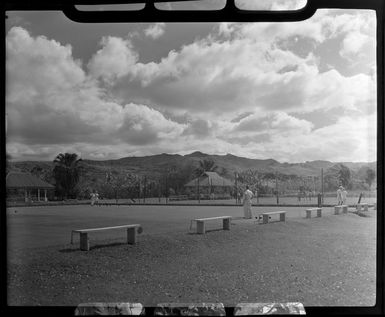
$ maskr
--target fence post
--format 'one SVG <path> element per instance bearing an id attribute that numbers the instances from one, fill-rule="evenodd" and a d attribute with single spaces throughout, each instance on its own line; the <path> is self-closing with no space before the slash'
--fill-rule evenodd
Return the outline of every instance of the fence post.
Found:
<path id="1" fill-rule="evenodd" d="M 199 184 L 200 186 L 199 180 L 199 176 L 198 178 L 198 203 L 200 203 L 200 189 Z"/>
<path id="2" fill-rule="evenodd" d="M 235 173 L 235 194 L 236 204 L 238 204 L 238 193 L 237 178 L 237 174 L 235 171 L 234 175 Z"/>
<path id="3" fill-rule="evenodd" d="M 321 184 L 322 198 L 321 196 L 322 202 L 322 206 L 324 202 L 324 183 L 323 172 L 323 168 L 321 168 Z"/>
<path id="4" fill-rule="evenodd" d="M 278 183 L 277 172 L 276 174 L 276 192 L 277 206 L 279 203 L 279 196 L 278 187 Z"/>

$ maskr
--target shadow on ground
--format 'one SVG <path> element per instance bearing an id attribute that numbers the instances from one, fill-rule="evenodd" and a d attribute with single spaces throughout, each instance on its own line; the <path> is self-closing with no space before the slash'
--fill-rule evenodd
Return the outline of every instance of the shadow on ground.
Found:
<path id="1" fill-rule="evenodd" d="M 100 244 L 90 247 L 90 251 L 96 249 L 100 249 L 109 247 L 114 246 L 119 246 L 124 245 L 127 243 L 119 242 L 113 242 L 115 243 L 101 244 Z M 80 251 L 80 247 L 75 247 L 71 248 L 67 248 L 59 250 L 59 252 L 64 253 L 70 253 Z"/>

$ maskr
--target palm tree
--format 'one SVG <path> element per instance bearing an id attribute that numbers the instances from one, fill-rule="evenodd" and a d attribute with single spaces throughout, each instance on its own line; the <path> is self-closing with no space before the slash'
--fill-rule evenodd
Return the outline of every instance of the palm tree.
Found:
<path id="1" fill-rule="evenodd" d="M 53 171 L 54 177 L 56 182 L 55 186 L 57 191 L 59 195 L 65 198 L 70 197 L 74 198 L 76 195 L 76 186 L 79 180 L 80 176 L 80 169 L 79 162 L 81 161 L 75 153 L 72 154 L 68 153 L 63 154 L 61 152 L 53 161 L 55 165 Z"/>
<path id="2" fill-rule="evenodd" d="M 349 187 L 351 183 L 351 173 L 349 168 L 342 164 L 340 164 L 340 168 L 337 175 L 339 182 L 345 187 Z"/>
<path id="3" fill-rule="evenodd" d="M 215 172 L 218 168 L 218 166 L 216 166 L 214 161 L 210 159 L 204 159 L 203 161 L 199 161 L 199 166 L 196 170 L 196 174 L 199 176 L 203 174 L 205 172 Z"/>

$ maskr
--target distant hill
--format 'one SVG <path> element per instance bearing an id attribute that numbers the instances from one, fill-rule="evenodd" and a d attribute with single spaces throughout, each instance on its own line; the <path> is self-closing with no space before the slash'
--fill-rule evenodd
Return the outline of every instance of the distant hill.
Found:
<path id="1" fill-rule="evenodd" d="M 155 180 L 171 171 L 183 174 L 187 182 L 195 169 L 199 166 L 199 162 L 203 160 L 213 160 L 218 168 L 217 172 L 223 176 L 230 179 L 234 178 L 234 173 L 249 170 L 256 170 L 260 173 L 277 173 L 289 175 L 295 175 L 301 177 L 320 176 L 322 167 L 325 173 L 334 166 L 341 163 L 348 167 L 351 171 L 353 178 L 357 178 L 364 179 L 366 171 L 369 168 L 376 170 L 376 162 L 367 163 L 363 162 L 356 163 L 352 162 L 334 162 L 318 160 L 301 163 L 281 163 L 273 159 L 252 159 L 243 157 L 239 157 L 231 154 L 221 155 L 214 155 L 206 154 L 198 151 L 187 155 L 171 154 L 164 153 L 156 155 L 140 157 L 126 157 L 114 160 L 109 160 L 99 161 L 86 159 L 82 161 L 82 175 L 85 185 L 97 183 L 104 181 L 106 172 L 115 171 L 135 174 L 141 177 L 145 176 L 150 180 Z M 45 161 L 24 161 L 20 162 L 10 162 L 9 169 L 22 171 L 31 172 L 45 180 L 52 183 L 53 181 L 51 172 L 53 168 L 53 162 Z"/>

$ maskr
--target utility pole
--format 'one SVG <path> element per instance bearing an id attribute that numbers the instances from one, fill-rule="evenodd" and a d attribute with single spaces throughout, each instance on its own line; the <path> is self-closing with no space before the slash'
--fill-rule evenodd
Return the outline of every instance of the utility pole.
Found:
<path id="1" fill-rule="evenodd" d="M 275 175 L 276 183 L 276 192 L 277 206 L 279 203 L 279 197 L 278 188 L 278 184 L 277 171 Z"/>
<path id="2" fill-rule="evenodd" d="M 200 189 L 199 184 L 200 186 L 199 181 L 199 176 L 198 178 L 198 203 L 200 203 Z"/>
<path id="3" fill-rule="evenodd" d="M 145 203 L 147 186 L 147 178 L 145 175 L 144 179 L 144 183 L 143 196 L 143 203 Z"/>
<path id="4" fill-rule="evenodd" d="M 321 195 L 322 193 L 321 198 L 322 206 L 324 202 L 324 181 L 323 172 L 323 168 L 321 168 Z"/>
<path id="5" fill-rule="evenodd" d="M 234 175 L 235 173 L 235 188 L 236 186 L 235 194 L 236 204 L 238 204 L 238 193 L 237 178 L 237 174 L 235 171 Z"/>
<path id="6" fill-rule="evenodd" d="M 168 195 L 169 191 L 168 186 L 168 172 L 166 175 L 166 193 L 165 191 L 166 195 L 166 204 L 168 204 Z"/>

